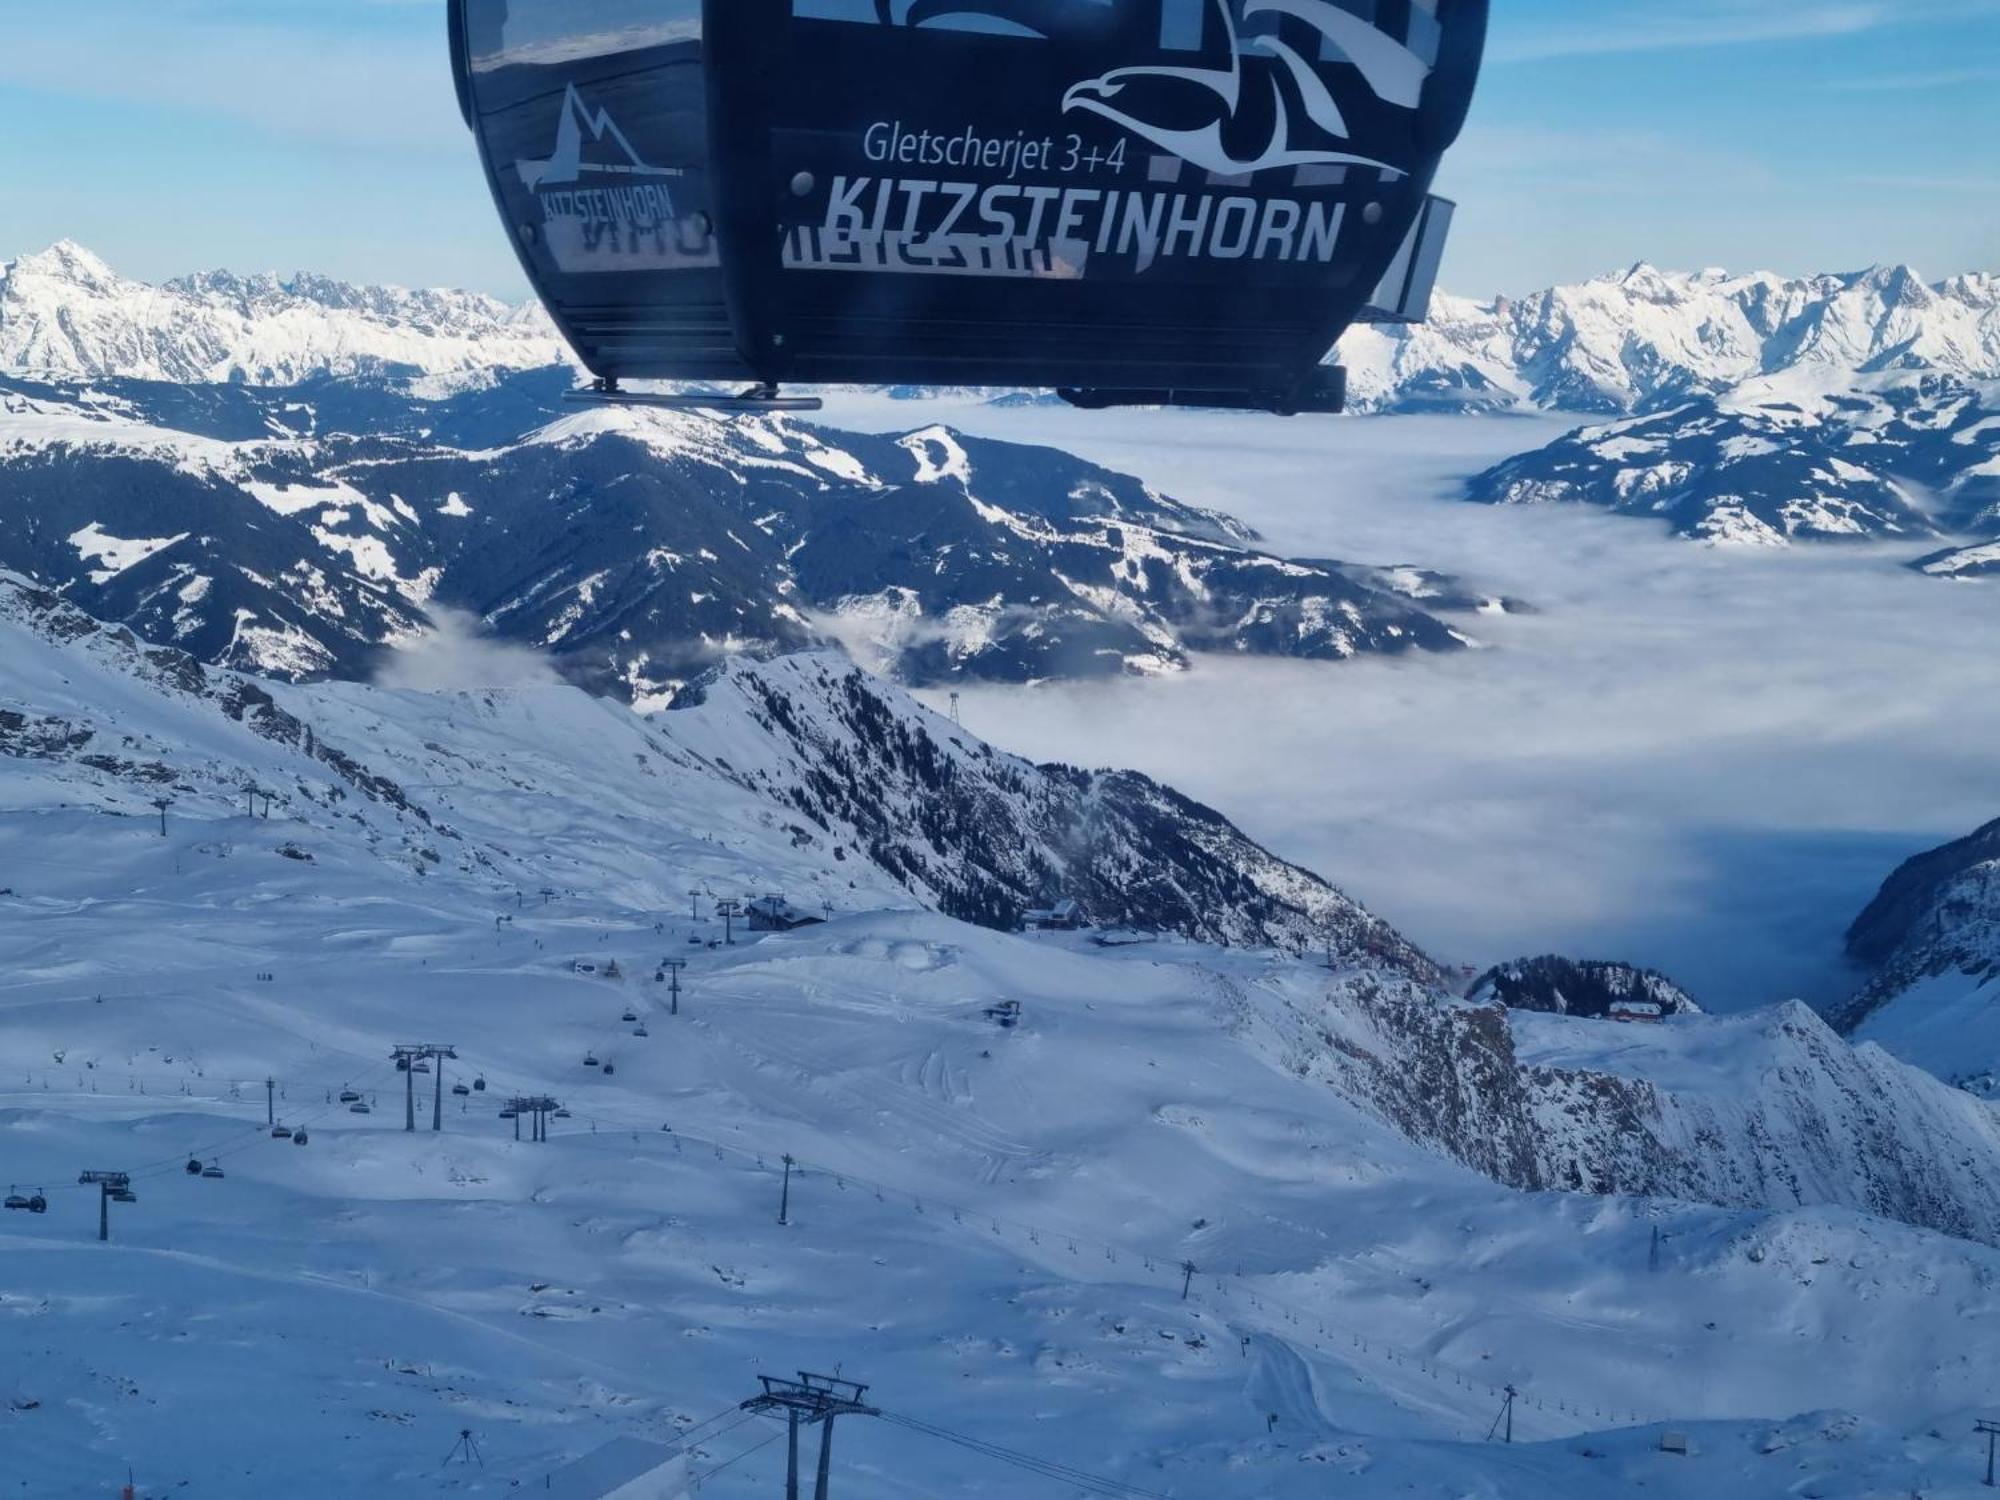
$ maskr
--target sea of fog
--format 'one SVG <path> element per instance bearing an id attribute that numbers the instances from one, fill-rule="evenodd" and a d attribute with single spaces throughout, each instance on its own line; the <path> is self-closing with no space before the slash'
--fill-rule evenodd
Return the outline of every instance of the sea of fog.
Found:
<path id="1" fill-rule="evenodd" d="M 1478 964 L 1546 950 L 1661 966 L 1714 1008 L 1735 1009 L 1793 995 L 1823 1002 L 1854 984 L 1840 957 L 1842 931 L 1898 860 L 2000 814 L 2000 587 L 1931 581 L 1901 566 L 1924 548 L 1905 544 L 1818 545 L 1776 550 L 1718 550 L 1671 538 L 1659 524 L 1572 508 L 1489 508 L 1458 499 L 1465 478 L 1572 425 L 1555 419 L 1482 417 L 1268 418 L 1184 412 L 1097 413 L 839 397 L 827 413 L 833 424 L 887 431 L 939 420 L 972 433 L 1061 446 L 1252 523 L 1278 553 L 1436 567 L 1532 603 L 1536 613 L 1459 620 L 1486 648 L 1465 654 L 1327 664 L 1208 657 L 1183 676 L 1068 687 L 964 689 L 960 708 L 969 728 L 1030 757 L 1139 767 L 1218 807 L 1275 850 L 1332 878 L 1448 962 Z"/>

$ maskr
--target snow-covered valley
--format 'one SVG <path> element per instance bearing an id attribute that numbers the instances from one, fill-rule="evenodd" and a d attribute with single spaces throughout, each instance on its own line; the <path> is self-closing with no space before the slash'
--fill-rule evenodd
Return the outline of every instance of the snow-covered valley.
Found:
<path id="1" fill-rule="evenodd" d="M 888 1412 L 1164 1495 L 1604 1496 L 1947 1495 L 1972 1482 L 1965 1380 L 2000 1351 L 1991 1211 L 2000 1135 L 1987 1105 L 1840 1044 L 1804 1012 L 1633 1029 L 1426 999 L 1425 960 L 1300 876 L 1274 889 L 1330 928 L 1334 959 L 1144 935 L 1004 934 L 923 910 L 908 858 L 796 782 L 797 753 L 908 744 L 868 780 L 888 797 L 942 757 L 997 788 L 1028 783 L 957 728 L 891 697 L 856 717 L 809 657 L 719 678 L 700 703 L 646 720 L 562 686 L 432 695 L 347 685 L 261 687 L 91 625 L 58 601 L 11 584 L 1 629 L 11 746 L 0 780 L 0 1145 L 7 1178 L 51 1205 L 0 1223 L 0 1418 L 27 1494 L 81 1494 L 135 1471 L 142 1494 L 505 1492 L 621 1435 L 686 1441 L 704 1495 L 764 1494 L 779 1470 L 768 1426 L 722 1415 L 766 1373 L 839 1368 Z M 850 1494 L 1040 1496 L 1050 1482 L 884 1418 L 843 1427 L 837 1473 Z M 1772 1137 L 1791 1174 L 1683 1178 L 1680 1197 L 1507 1185 L 1490 1127 L 1503 1122 L 1515 1164 L 1633 1151 L 1620 1170 L 1672 1169 L 1674 1118 L 1755 1156 Z M 825 922 L 722 944 L 716 899 L 777 891 Z M 516 1139 L 498 1103 L 545 1092 L 563 1103 L 546 1144 Z M 403 1084 L 472 1087 L 442 1096 L 443 1133 L 402 1132 Z M 111 1243 L 97 1246 L 94 1168 L 131 1171 L 137 1202 L 111 1204 Z M 1923 1205 L 1871 1197 L 1864 1173 L 1913 1184 L 1958 1158 Z M 925 835 L 938 868 L 986 858 L 948 821 Z M 398 1076 L 392 1046 L 452 1044 L 443 1073 Z M 1745 1104 L 1810 1123 L 1811 1147 L 1742 1123 Z M 1485 1442 L 1510 1383 L 1517 1387 L 1514 1447 Z M 1880 1146 L 1910 1128 L 1933 1133 L 1906 1168 Z M 1950 1236 L 1869 1213 L 1959 1215 Z M 442 1462 L 461 1428 L 475 1432 L 485 1464 Z M 282 1124 L 311 1134 L 303 1148 L 265 1128 L 265 1078 Z M 1854 1080 L 1873 1069 L 1887 1090 L 1856 1114 Z M 656 973 L 684 958 L 679 1015 Z"/>

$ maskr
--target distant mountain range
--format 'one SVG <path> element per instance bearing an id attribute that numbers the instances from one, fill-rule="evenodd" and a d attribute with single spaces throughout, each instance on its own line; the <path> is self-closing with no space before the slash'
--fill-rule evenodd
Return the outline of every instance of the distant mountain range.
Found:
<path id="1" fill-rule="evenodd" d="M 1793 371 L 1824 387 L 1884 371 L 1921 369 L 1978 381 L 2000 378 L 2000 276 L 1976 273 L 1930 284 L 1906 266 L 1805 277 L 1668 272 L 1643 264 L 1621 273 L 1520 297 L 1476 301 L 1439 294 L 1428 323 L 1414 328 L 1357 327 L 1341 343 L 1353 406 L 1360 411 L 1535 409 L 1605 415 L 1662 411 L 1760 378 Z M 120 276 L 89 250 L 68 241 L 0 265 L 0 370 L 33 377 L 288 385 L 322 376 L 427 382 L 426 394 L 491 381 L 503 372 L 572 364 L 570 354 L 537 304 L 515 306 L 475 293 L 357 286 L 302 272 L 289 278 L 208 271 L 155 286 Z"/>
<path id="2" fill-rule="evenodd" d="M 1754 379 L 1719 397 L 1703 396 L 1668 411 L 1582 428 L 1538 450 L 1508 460 L 1470 481 L 1468 498 L 1495 504 L 1579 503 L 1665 520 L 1681 535 L 1713 542 L 1783 545 L 1792 541 L 1887 537 L 1956 539 L 2000 537 L 2000 383 L 1928 371 L 1897 370 L 1813 383 L 1796 374 Z M 1992 549 L 1975 544 L 1975 551 L 1926 557 L 1918 566 L 1939 576 L 1973 577 L 1988 570 Z"/>
<path id="3" fill-rule="evenodd" d="M 1282 559 L 1259 550 L 1247 527 L 1055 450 L 973 439 L 934 426 L 899 437 L 840 434 L 773 417 L 727 422 L 693 413 L 563 406 L 568 372 L 538 368 L 428 399 L 399 387 L 323 377 L 289 387 L 96 380 L 58 383 L 0 379 L 0 561 L 59 589 L 85 608 L 208 661 L 293 679 L 369 676 L 387 646 L 424 627 L 434 605 L 473 613 L 494 634 L 550 654 L 572 682 L 642 703 L 656 702 L 727 653 L 781 651 L 837 639 L 868 664 L 914 684 L 970 678 L 1014 682 L 1176 670 L 1202 650 L 1336 660 L 1363 653 L 1461 649 L 1468 637 L 1437 614 L 1504 607 L 1423 570 Z"/>
<path id="4" fill-rule="evenodd" d="M 54 379 L 123 378 L 191 383 L 293 384 L 319 377 L 419 382 L 429 393 L 488 383 L 504 372 L 568 363 L 568 350 L 538 305 L 515 306 L 472 292 L 362 287 L 304 273 L 288 278 L 209 271 L 154 286 L 120 276 L 89 250 L 65 240 L 41 252 L 0 265 L 0 370 Z"/>
<path id="5" fill-rule="evenodd" d="M 729 649 L 788 649 L 832 638 L 905 682 L 1018 681 L 1174 670 L 1204 650 L 1333 659 L 1375 651 L 1456 650 L 1472 633 L 1440 616 L 1504 606 L 1474 588 L 1409 569 L 1275 559 L 1243 528 L 1067 456 L 927 431 L 896 439 L 834 437 L 797 424 L 572 413 L 560 401 L 578 374 L 542 312 L 470 293 L 358 287 L 322 278 L 205 273 L 149 287 L 67 242 L 0 267 L 0 488 L 0 561 L 70 590 L 89 609 L 214 660 L 290 676 L 366 675 L 383 646 L 421 627 L 433 603 L 471 611 L 499 634 L 553 652 L 572 681 L 652 702 Z M 1567 410 L 1609 418 L 1478 476 L 1467 498 L 1494 503 L 1586 503 L 1659 519 L 1693 539 L 1762 543 L 1883 536 L 1931 540 L 1941 548 L 1915 565 L 1931 576 L 1972 582 L 1993 573 L 2000 536 L 2000 278 L 1973 274 L 1930 285 L 1904 267 L 1804 278 L 1667 273 L 1645 265 L 1579 285 L 1479 303 L 1441 296 L 1430 324 L 1407 330 L 1355 329 L 1341 347 L 1359 411 Z"/>
<path id="6" fill-rule="evenodd" d="M 1899 370 L 1923 370 L 1967 380 L 2000 379 L 2000 276 L 1974 273 L 1931 284 L 1908 267 L 1877 267 L 1863 272 L 1787 278 L 1768 273 L 1668 272 L 1642 263 L 1628 271 L 1523 297 L 1474 302 L 1440 294 L 1426 324 L 1409 329 L 1357 328 L 1340 345 L 1352 402 L 1361 410 L 1535 409 L 1603 414 L 1654 413 L 1727 393 L 1749 381 L 1789 374 L 1807 388 L 1838 389 L 1864 376 Z"/>

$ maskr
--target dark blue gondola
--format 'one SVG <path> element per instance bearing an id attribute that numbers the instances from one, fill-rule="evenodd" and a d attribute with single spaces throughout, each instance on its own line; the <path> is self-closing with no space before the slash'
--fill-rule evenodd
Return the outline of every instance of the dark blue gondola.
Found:
<path id="1" fill-rule="evenodd" d="M 772 403 L 779 382 L 1052 386 L 1082 406 L 1163 402 L 1292 411 L 1338 409 L 1342 379 L 1321 360 L 1355 320 L 1421 320 L 1449 225 L 1451 207 L 1428 190 L 1468 111 L 1484 43 L 1488 0 L 452 0 L 450 33 L 461 106 L 478 142 L 493 195 L 530 279 L 608 399 L 628 377 L 749 382 L 745 401 Z"/>

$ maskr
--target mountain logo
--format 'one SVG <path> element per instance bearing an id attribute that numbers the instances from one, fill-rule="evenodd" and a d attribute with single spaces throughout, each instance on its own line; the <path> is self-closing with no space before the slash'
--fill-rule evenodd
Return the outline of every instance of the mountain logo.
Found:
<path id="1" fill-rule="evenodd" d="M 517 160 L 516 170 L 541 209 L 546 249 L 561 271 L 578 274 L 705 268 L 720 264 L 714 238 L 700 209 L 700 183 L 680 167 L 659 167 L 647 161 L 606 109 L 592 107 L 573 83 L 563 95 L 551 155 L 543 160 Z"/>
<path id="2" fill-rule="evenodd" d="M 656 167 L 646 163 L 605 108 L 591 109 L 573 83 L 567 86 L 559 116 L 553 154 L 543 161 L 517 160 L 516 167 L 525 186 L 532 190 L 577 185 L 591 176 L 615 179 L 657 179 L 678 177 L 680 170 Z"/>

